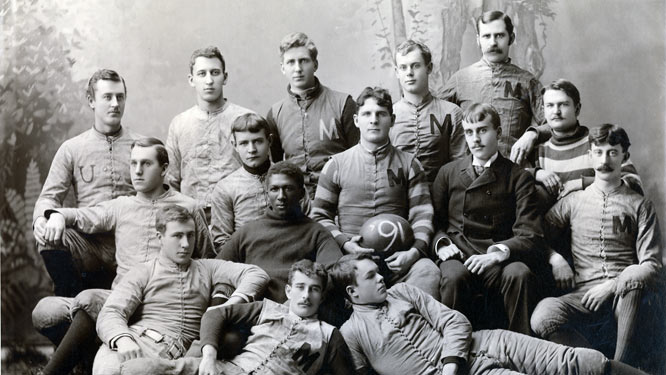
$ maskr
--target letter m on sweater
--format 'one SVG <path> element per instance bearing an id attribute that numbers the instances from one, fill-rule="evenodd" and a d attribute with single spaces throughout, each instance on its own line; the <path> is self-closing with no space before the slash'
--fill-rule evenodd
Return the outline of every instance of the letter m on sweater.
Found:
<path id="1" fill-rule="evenodd" d="M 446 115 L 442 124 L 441 125 L 434 114 L 430 114 L 430 126 L 431 134 L 435 134 L 435 125 L 438 129 L 440 134 L 443 134 L 443 129 L 450 129 L 452 126 L 451 114 L 446 114 Z"/>
<path id="2" fill-rule="evenodd" d="M 327 139 L 330 140 L 341 138 L 338 132 L 337 126 L 335 118 L 331 118 L 328 128 L 325 123 L 324 119 L 320 119 L 320 140 L 323 141 Z"/>
<path id="3" fill-rule="evenodd" d="M 623 220 L 618 216 L 613 216 L 613 233 L 616 234 L 622 232 L 630 234 L 632 232 L 633 224 L 632 218 L 630 216 L 626 215 Z"/>
<path id="4" fill-rule="evenodd" d="M 407 179 L 404 172 L 402 168 L 398 168 L 398 172 L 396 176 L 396 174 L 393 170 L 389 169 L 387 169 L 387 174 L 388 180 L 390 187 L 394 187 L 396 184 L 406 186 L 407 184 Z"/>
<path id="5" fill-rule="evenodd" d="M 511 96 L 517 98 L 521 98 L 522 96 L 522 87 L 520 83 L 516 83 L 515 88 L 512 88 L 511 82 L 509 81 L 505 81 L 504 93 L 504 97 L 508 97 Z"/>
<path id="6" fill-rule="evenodd" d="M 307 372 L 312 365 L 317 359 L 320 355 L 320 353 L 316 352 L 310 355 L 311 347 L 309 343 L 303 343 L 301 346 L 291 358 L 298 364 L 298 366 L 302 368 L 304 372 Z"/>

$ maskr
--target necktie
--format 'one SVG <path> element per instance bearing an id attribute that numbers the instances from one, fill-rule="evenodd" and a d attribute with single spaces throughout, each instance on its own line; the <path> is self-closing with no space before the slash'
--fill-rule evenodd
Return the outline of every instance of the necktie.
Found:
<path id="1" fill-rule="evenodd" d="M 477 177 L 483 174 L 486 168 L 482 166 L 473 165 L 474 169 L 477 176 Z"/>

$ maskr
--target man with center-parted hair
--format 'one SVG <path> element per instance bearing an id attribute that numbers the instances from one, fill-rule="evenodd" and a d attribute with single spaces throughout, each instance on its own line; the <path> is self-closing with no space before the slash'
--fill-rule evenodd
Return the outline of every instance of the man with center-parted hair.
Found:
<path id="1" fill-rule="evenodd" d="M 291 265 L 300 259 L 309 259 L 325 265 L 333 264 L 342 254 L 339 247 L 331 235 L 323 226 L 306 216 L 302 211 L 300 203 L 305 194 L 304 177 L 299 167 L 289 162 L 284 161 L 273 164 L 267 172 L 265 181 L 269 204 L 263 216 L 239 228 L 221 248 L 217 257 L 222 259 L 256 265 L 267 271 L 271 278 L 264 296 L 280 303 L 285 301 L 284 291 Z"/>
<path id="2" fill-rule="evenodd" d="M 462 129 L 462 111 L 457 105 L 435 97 L 430 93 L 429 84 L 429 76 L 433 69 L 431 52 L 425 44 L 408 39 L 396 47 L 395 62 L 395 72 L 401 86 L 403 97 L 392 106 L 396 117 L 395 123 L 390 132 L 391 144 L 401 150 L 415 154 L 423 166 L 430 183 L 434 180 L 440 167 L 453 160 L 463 157 L 467 150 Z"/>
<path id="3" fill-rule="evenodd" d="M 390 283 L 404 281 L 420 288 L 439 298 L 439 271 L 428 255 L 428 245 L 433 232 L 432 221 L 433 210 L 426 175 L 419 161 L 414 155 L 398 149 L 390 143 L 389 132 L 395 121 L 391 96 L 386 89 L 366 87 L 357 99 L 358 112 L 354 117 L 355 124 L 360 129 L 361 137 L 359 144 L 346 151 L 333 156 L 326 164 L 321 174 L 313 206 L 312 217 L 328 229 L 346 253 L 374 251 L 360 245 L 360 229 L 367 220 L 379 214 L 395 214 L 408 220 L 414 232 L 415 241 L 410 248 L 402 249 L 385 258 L 386 265 L 391 273 Z"/>
<path id="4" fill-rule="evenodd" d="M 159 251 L 159 242 L 156 236 L 156 220 L 159 216 L 161 207 L 176 204 L 192 213 L 196 224 L 196 243 L 195 258 L 214 256 L 214 251 L 203 213 L 193 199 L 170 189 L 164 182 L 169 160 L 167 151 L 162 142 L 155 138 L 142 138 L 132 143 L 129 165 L 133 187 L 137 192 L 137 196 L 124 196 L 86 208 L 61 208 L 48 210 L 42 214 L 49 219 L 45 227 L 46 236 L 75 231 L 87 234 L 111 231 L 115 239 L 115 259 L 117 275 L 113 283 L 114 288 L 132 266 L 150 261 L 156 257 Z M 89 289 L 81 292 L 73 298 L 57 297 L 46 297 L 39 301 L 32 314 L 33 326 L 59 346 L 48 364 L 43 370 L 44 374 L 66 373 L 77 363 L 85 351 L 77 348 L 90 348 L 95 339 L 94 323 L 99 311 L 111 291 L 107 289 Z"/>
<path id="5" fill-rule="evenodd" d="M 484 330 L 472 332 L 472 327 L 462 314 L 447 307 L 419 289 L 400 282 L 388 290 L 378 268 L 368 254 L 349 254 L 342 257 L 329 271 L 337 292 L 344 294 L 352 304 L 354 312 L 339 330 L 350 349 L 356 373 L 363 374 L 402 375 L 406 374 L 439 375 L 470 374 L 475 375 L 500 374 L 645 374 L 640 371 L 616 361 L 608 360 L 602 353 L 589 349 L 567 347 L 506 330 Z"/>
<path id="6" fill-rule="evenodd" d="M 54 292 L 56 296 L 73 297 L 84 288 L 108 288 L 115 275 L 114 246 L 113 235 L 105 233 L 89 235 L 74 231 L 56 232 L 47 237 L 44 230 L 48 219 L 43 215 L 47 210 L 61 208 L 71 187 L 76 201 L 76 207 L 87 207 L 109 200 L 134 193 L 129 171 L 130 145 L 141 136 L 121 124 L 127 95 L 125 81 L 117 72 L 107 69 L 102 69 L 95 72 L 89 80 L 86 93 L 88 104 L 95 114 L 92 129 L 64 142 L 55 155 L 33 213 L 33 232 L 46 268 L 54 284 Z"/>
<path id="7" fill-rule="evenodd" d="M 499 142 L 499 149 L 502 154 L 519 164 L 529 156 L 537 139 L 537 134 L 548 134 L 549 128 L 544 124 L 544 119 L 541 95 L 542 85 L 533 74 L 511 63 L 509 56 L 509 50 L 516 38 L 513 22 L 509 16 L 499 10 L 483 12 L 476 20 L 476 41 L 482 53 L 481 60 L 455 73 L 451 76 L 438 96 L 458 105 L 464 110 L 474 103 L 486 103 L 495 107 L 501 120 L 502 133 Z M 533 125 L 532 131 L 527 131 Z"/>
<path id="8" fill-rule="evenodd" d="M 463 126 L 467 143 L 472 155 L 448 164 L 441 168 L 432 186 L 436 233 L 433 243 L 434 258 L 438 259 L 442 277 L 440 285 L 442 303 L 462 312 L 476 324 L 472 313 L 478 310 L 473 305 L 473 299 L 479 291 L 489 290 L 491 299 L 501 297 L 505 314 L 493 314 L 500 322 L 487 322 L 493 327 L 501 323 L 502 315 L 506 316 L 509 330 L 530 335 L 529 317 L 536 300 L 537 280 L 534 273 L 543 273 L 542 267 L 545 263 L 542 222 L 533 178 L 529 173 L 504 157 L 498 150 L 498 142 L 502 133 L 499 115 L 491 105 L 483 103 L 474 103 L 464 111 Z"/>
<path id="9" fill-rule="evenodd" d="M 559 297 L 550 297 L 539 302 L 531 318 L 532 327 L 537 334 L 549 340 L 564 344 L 591 347 L 584 334 L 586 324 L 603 321 L 605 317 L 616 320 L 617 334 L 614 359 L 632 364 L 637 362 L 640 344 L 636 335 L 639 324 L 641 298 L 653 290 L 662 269 L 661 237 L 656 212 L 651 202 L 630 188 L 623 178 L 624 169 L 629 156 L 630 141 L 624 129 L 611 123 L 589 129 L 590 164 L 595 172 L 594 182 L 584 190 L 575 192 L 559 200 L 548 212 L 545 217 L 547 238 L 553 249 L 569 251 L 557 248 L 563 237 L 569 237 L 575 274 L 569 269 L 570 281 L 559 286 L 571 291 Z M 551 250 L 550 257 L 559 259 L 568 269 L 568 265 L 558 252 Z"/>
<path id="10" fill-rule="evenodd" d="M 287 89 L 288 97 L 272 105 L 267 115 L 267 120 L 273 129 L 274 139 L 272 145 L 272 156 L 274 161 L 286 160 L 298 165 L 305 174 L 306 190 L 313 200 L 320 171 L 330 157 L 357 144 L 359 137 L 358 129 L 354 126 L 353 117 L 357 107 L 350 95 L 335 91 L 321 84 L 315 75 L 318 65 L 318 51 L 312 40 L 305 33 L 295 32 L 285 36 L 280 43 L 281 70 L 289 82 Z"/>
<path id="11" fill-rule="evenodd" d="M 215 248 L 219 250 L 229 239 L 234 232 L 244 225 L 261 217 L 264 213 L 269 204 L 265 182 L 266 174 L 271 165 L 270 156 L 270 145 L 273 139 L 267 121 L 255 113 L 247 113 L 236 118 L 232 124 L 231 133 L 231 143 L 236 149 L 242 161 L 242 166 L 225 178 L 218 182 L 211 195 L 211 227 Z M 307 193 L 303 198 L 301 204 L 302 212 L 307 216 L 310 211 L 310 201 Z"/>
<path id="12" fill-rule="evenodd" d="M 235 118 L 251 111 L 228 101 L 224 96 L 223 88 L 227 81 L 228 75 L 224 58 L 217 47 L 209 46 L 194 51 L 190 59 L 190 72 L 188 76 L 189 84 L 196 90 L 196 105 L 174 117 L 170 125 L 166 143 L 171 162 L 169 172 L 169 184 L 177 190 L 195 199 L 206 207 L 210 207 L 210 196 L 217 182 L 240 167 L 241 161 L 237 153 L 230 143 L 231 133 L 231 125 Z"/>
<path id="13" fill-rule="evenodd" d="M 259 297 L 268 280 L 266 273 L 258 267 L 213 259 L 191 259 L 196 245 L 196 225 L 193 215 L 185 208 L 175 205 L 168 205 L 161 209 L 156 219 L 156 238 L 160 245 L 159 255 L 148 262 L 139 264 L 129 270 L 112 291 L 100 312 L 96 327 L 98 335 L 103 342 L 95 358 L 93 375 L 120 374 L 122 363 L 131 359 L 142 358 L 155 359 L 155 363 L 159 364 L 159 359 L 176 359 L 183 356 L 192 342 L 198 337 L 201 318 L 209 305 L 213 290 L 222 286 L 232 291 L 225 305 L 252 301 Z M 147 361 L 142 367 L 140 373 L 160 373 L 150 369 L 153 362 Z"/>

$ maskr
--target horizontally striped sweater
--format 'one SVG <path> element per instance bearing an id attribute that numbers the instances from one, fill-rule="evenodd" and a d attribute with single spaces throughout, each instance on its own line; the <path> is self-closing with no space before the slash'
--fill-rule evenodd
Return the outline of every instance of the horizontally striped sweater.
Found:
<path id="1" fill-rule="evenodd" d="M 568 181 L 575 181 L 579 183 L 580 189 L 584 189 L 594 181 L 595 172 L 588 154 L 590 147 L 590 143 L 588 137 L 589 131 L 587 127 L 579 125 L 576 131 L 573 135 L 561 137 L 553 133 L 550 140 L 538 146 L 538 159 L 536 163 L 536 168 L 527 169 L 535 176 L 538 169 L 555 172 L 561 180 L 562 184 Z M 622 180 L 633 190 L 642 195 L 643 195 L 642 183 L 636 169 L 629 158 L 622 165 Z"/>

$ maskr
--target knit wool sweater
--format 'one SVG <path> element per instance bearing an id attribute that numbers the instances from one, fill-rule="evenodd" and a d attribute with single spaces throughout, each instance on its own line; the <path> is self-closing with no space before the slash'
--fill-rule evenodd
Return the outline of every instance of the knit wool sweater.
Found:
<path id="1" fill-rule="evenodd" d="M 281 303 L 286 300 L 284 289 L 287 282 L 289 270 L 292 264 L 301 259 L 308 259 L 326 265 L 336 262 L 342 255 L 340 248 L 328 230 L 318 223 L 300 213 L 298 215 L 282 218 L 268 208 L 264 216 L 258 220 L 248 223 L 235 232 L 230 239 L 220 250 L 217 258 L 238 262 L 257 265 L 266 271 L 271 278 L 264 297 Z"/>

